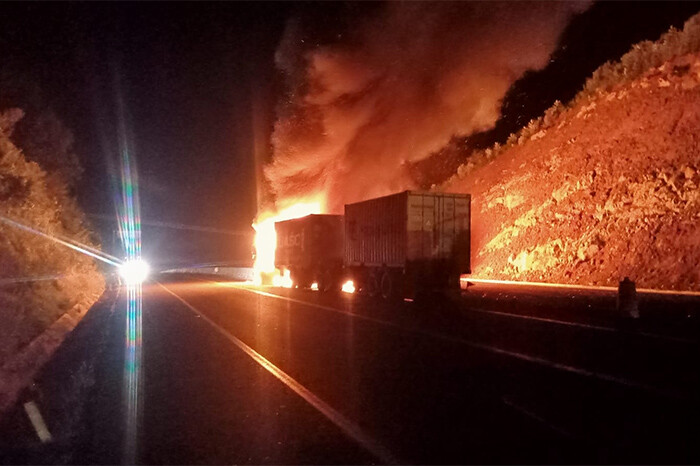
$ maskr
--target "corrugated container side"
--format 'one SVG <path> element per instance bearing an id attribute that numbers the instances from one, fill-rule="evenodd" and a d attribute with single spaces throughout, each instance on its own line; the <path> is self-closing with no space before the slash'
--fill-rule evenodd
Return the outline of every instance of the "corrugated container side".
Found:
<path id="1" fill-rule="evenodd" d="M 345 205 L 345 257 L 347 265 L 355 266 L 364 264 L 366 266 L 404 266 L 406 259 L 406 204 L 407 192 L 352 204 Z"/>
<path id="2" fill-rule="evenodd" d="M 408 260 L 445 259 L 458 259 L 458 262 L 463 262 L 465 248 L 468 252 L 470 228 L 470 196 L 461 194 L 429 193 L 410 192 L 408 198 L 408 241 L 407 256 Z"/>
<path id="3" fill-rule="evenodd" d="M 455 241 L 454 252 L 459 268 L 460 273 L 471 273 L 471 195 L 463 195 L 465 196 L 455 198 L 455 218 L 457 234 Z"/>
<path id="4" fill-rule="evenodd" d="M 469 196 L 464 194 L 425 193 L 411 192 L 408 197 L 408 247 L 407 256 L 409 260 L 450 259 L 463 259 L 463 249 L 468 248 L 469 238 Z"/>
<path id="5" fill-rule="evenodd" d="M 297 221 L 291 220 L 290 221 L 276 222 L 275 227 L 277 238 L 275 256 L 275 267 L 286 266 L 298 263 L 304 256 L 303 231 L 303 225 Z"/>
<path id="6" fill-rule="evenodd" d="M 469 271 L 470 241 L 470 196 L 465 194 L 427 193 L 408 191 L 345 206 L 346 224 L 345 229 L 346 235 L 345 258 L 347 265 L 404 267 L 408 261 L 445 260 L 455 261 L 463 274 Z"/>

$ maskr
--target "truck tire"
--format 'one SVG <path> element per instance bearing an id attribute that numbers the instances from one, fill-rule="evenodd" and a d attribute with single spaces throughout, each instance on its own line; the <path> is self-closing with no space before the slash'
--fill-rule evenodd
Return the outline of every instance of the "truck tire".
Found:
<path id="1" fill-rule="evenodd" d="M 380 293 L 380 283 L 377 272 L 372 271 L 368 274 L 366 284 L 367 289 L 366 290 L 367 294 L 371 297 L 377 297 Z"/>
<path id="2" fill-rule="evenodd" d="M 389 270 L 385 270 L 382 274 L 379 288 L 382 298 L 388 301 L 395 299 L 397 293 L 396 286 L 396 282 Z"/>
<path id="3" fill-rule="evenodd" d="M 330 270 L 326 270 L 323 274 L 320 280 L 319 285 L 319 290 L 322 292 L 327 293 L 335 290 L 335 283 L 336 281 L 333 272 Z"/>
<path id="4" fill-rule="evenodd" d="M 300 269 L 298 270 L 294 270 L 290 272 L 290 277 L 292 281 L 292 288 L 302 289 L 310 287 L 310 283 L 308 280 L 308 274 L 305 269 Z"/>

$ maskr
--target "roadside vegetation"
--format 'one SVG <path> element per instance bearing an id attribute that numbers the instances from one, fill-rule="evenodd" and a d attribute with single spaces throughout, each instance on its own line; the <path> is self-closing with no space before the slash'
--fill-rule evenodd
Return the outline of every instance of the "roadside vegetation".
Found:
<path id="1" fill-rule="evenodd" d="M 105 282 L 94 260 L 76 251 L 7 222 L 17 222 L 25 226 L 52 236 L 98 247 L 98 243 L 91 233 L 84 216 L 71 192 L 80 174 L 78 159 L 72 151 L 72 135 L 52 112 L 39 113 L 21 123 L 25 115 L 21 109 L 8 108 L 0 112 L 0 221 L 0 340 L 0 367 L 66 312 L 76 306 L 86 310 L 97 300 L 104 290 Z"/>

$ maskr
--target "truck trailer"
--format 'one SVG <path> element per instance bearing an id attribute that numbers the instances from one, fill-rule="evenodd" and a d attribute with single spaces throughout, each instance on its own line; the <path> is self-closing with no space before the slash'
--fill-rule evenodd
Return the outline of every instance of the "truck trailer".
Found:
<path id="1" fill-rule="evenodd" d="M 344 261 L 345 273 L 351 276 L 356 285 L 371 295 L 378 294 L 387 299 L 398 297 L 413 297 L 423 291 L 458 288 L 460 274 L 470 273 L 470 196 L 466 194 L 457 194 L 430 192 L 405 191 L 400 193 L 356 203 L 345 206 L 345 248 Z"/>
<path id="2" fill-rule="evenodd" d="M 282 271 L 289 270 L 293 283 L 300 287 L 309 287 L 314 281 L 322 291 L 338 289 L 345 280 L 352 280 L 356 288 L 372 296 L 381 296 L 386 299 L 414 297 L 424 291 L 458 289 L 460 274 L 470 273 L 470 196 L 465 194 L 405 191 L 396 194 L 345 205 L 345 215 L 314 215 L 276 223 L 277 239 L 276 266 Z"/>
<path id="3" fill-rule="evenodd" d="M 275 266 L 283 273 L 288 270 L 292 281 L 295 285 L 303 288 L 310 287 L 313 282 L 318 284 L 319 289 L 326 291 L 333 287 L 343 268 L 343 255 L 344 251 L 343 238 L 343 215 L 309 215 L 304 217 L 274 223 L 277 237 L 275 257 Z"/>

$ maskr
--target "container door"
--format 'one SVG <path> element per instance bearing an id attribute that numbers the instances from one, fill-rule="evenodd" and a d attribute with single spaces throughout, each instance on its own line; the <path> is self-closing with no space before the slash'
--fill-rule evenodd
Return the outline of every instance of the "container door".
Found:
<path id="1" fill-rule="evenodd" d="M 457 233 L 457 225 L 455 217 L 455 197 L 451 196 L 440 196 L 435 198 L 437 202 L 435 231 L 436 241 L 436 253 L 434 257 L 444 259 L 448 259 L 451 257 L 455 240 Z"/>
<path id="2" fill-rule="evenodd" d="M 461 197 L 455 198 L 455 243 L 453 247 L 453 253 L 456 258 L 459 269 L 461 273 L 471 273 L 470 263 L 471 249 L 471 210 L 470 196 Z"/>
<path id="3" fill-rule="evenodd" d="M 436 196 L 428 194 L 427 195 L 411 193 L 408 197 L 408 222 L 407 226 L 408 232 L 408 258 L 411 260 L 428 259 L 432 257 L 437 247 L 435 231 L 436 225 Z"/>

